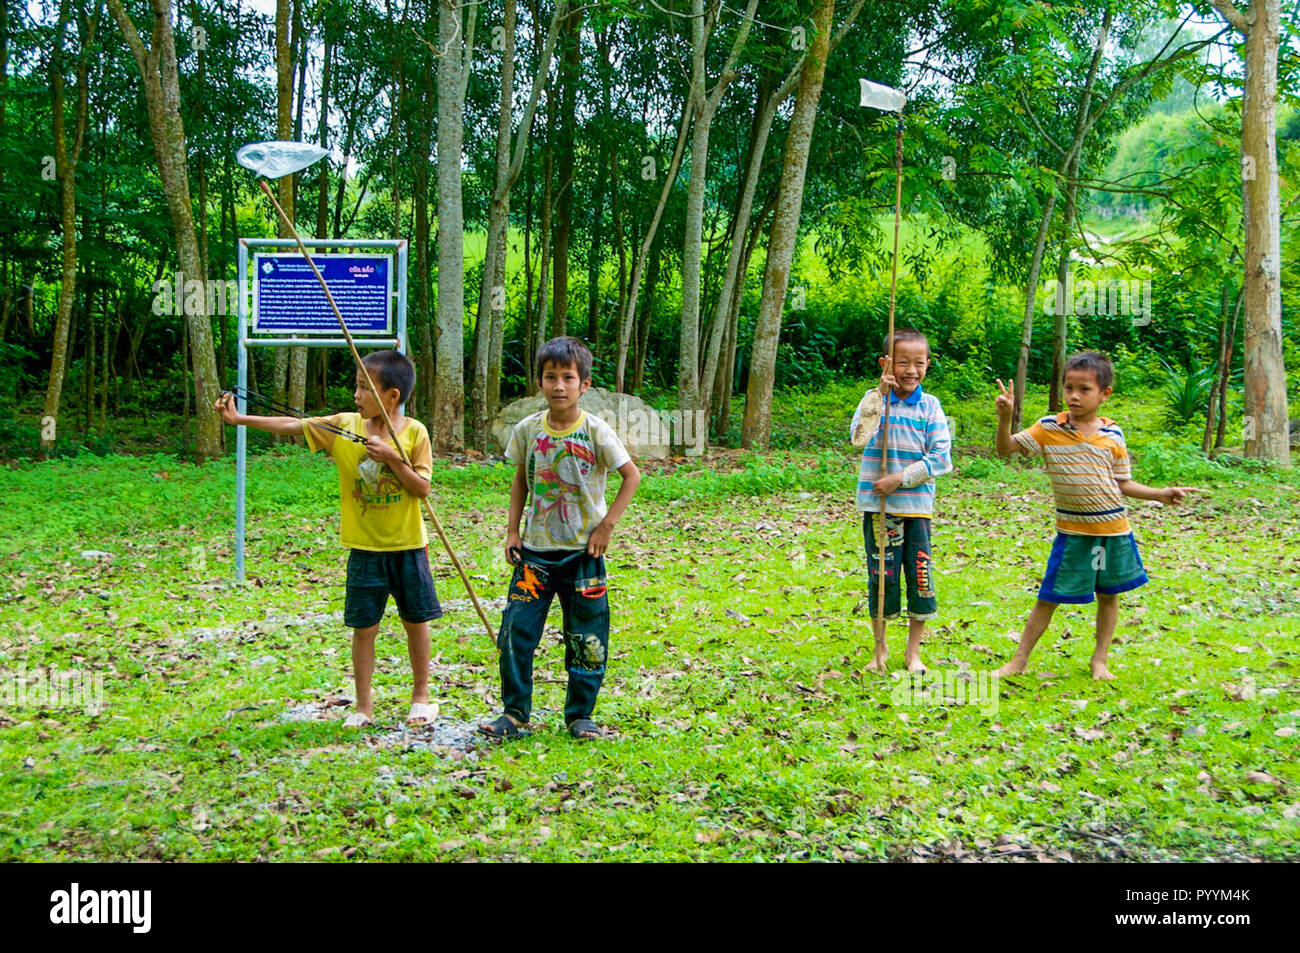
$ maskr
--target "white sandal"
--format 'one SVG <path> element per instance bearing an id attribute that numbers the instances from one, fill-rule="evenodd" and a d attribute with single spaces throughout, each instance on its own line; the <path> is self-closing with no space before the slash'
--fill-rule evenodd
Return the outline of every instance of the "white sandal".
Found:
<path id="1" fill-rule="evenodd" d="M 406 722 L 407 726 L 418 727 L 430 723 L 437 718 L 439 711 L 438 704 L 420 703 L 412 703 Z"/>
<path id="2" fill-rule="evenodd" d="M 372 718 L 361 712 L 354 711 L 346 717 L 343 723 L 343 728 L 363 728 L 371 725 L 373 722 Z"/>

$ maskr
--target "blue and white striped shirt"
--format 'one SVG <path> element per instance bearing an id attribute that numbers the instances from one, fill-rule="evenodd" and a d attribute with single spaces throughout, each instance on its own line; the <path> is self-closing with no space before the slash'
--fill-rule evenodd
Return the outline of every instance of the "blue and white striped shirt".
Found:
<path id="1" fill-rule="evenodd" d="M 950 431 L 939 400 L 932 395 L 924 394 L 919 384 L 907 398 L 901 400 L 896 393 L 890 393 L 889 472 L 904 472 L 903 484 L 887 497 L 886 512 L 891 515 L 929 518 L 933 513 L 935 477 L 952 471 Z M 858 478 L 857 509 L 863 512 L 880 512 L 880 502 L 872 483 L 882 475 L 880 447 L 883 429 L 878 422 L 865 444 Z M 872 411 L 883 409 L 879 394 L 873 387 L 852 417 L 850 436 L 854 434 L 865 409 L 869 417 Z"/>

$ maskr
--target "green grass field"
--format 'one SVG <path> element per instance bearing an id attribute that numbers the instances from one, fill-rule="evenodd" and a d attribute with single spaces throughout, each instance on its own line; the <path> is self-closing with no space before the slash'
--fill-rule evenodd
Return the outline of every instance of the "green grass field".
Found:
<path id="1" fill-rule="evenodd" d="M 448 614 L 434 626 L 433 691 L 443 713 L 434 732 L 402 731 L 410 677 L 401 630 L 391 611 L 380 638 L 375 729 L 353 734 L 340 728 L 351 686 L 348 634 L 341 622 L 345 556 L 338 546 L 333 465 L 294 448 L 255 455 L 250 474 L 249 584 L 232 585 L 233 460 L 193 467 L 168 456 L 84 456 L 0 470 L 6 528 L 0 540 L 0 791 L 0 860 L 531 859 L 903 859 L 1118 860 L 1295 859 L 1300 847 L 1300 639 L 1300 487 L 1294 478 L 1216 466 L 1174 449 L 1139 399 L 1106 407 L 1129 431 L 1139 482 L 1195 482 L 1207 490 L 1181 511 L 1138 502 L 1130 512 L 1153 582 L 1122 600 L 1109 685 L 1087 677 L 1094 614 L 1089 607 L 1062 607 L 1025 674 L 974 701 L 969 692 L 1012 653 L 1051 543 L 1050 488 L 1040 471 L 988 458 L 992 397 L 947 405 L 958 425 L 958 472 L 942 478 L 933 532 L 941 617 L 923 649 L 933 672 L 948 676 L 937 692 L 919 697 L 900 669 L 905 628 L 891 628 L 889 677 L 863 672 L 869 651 L 861 530 L 851 499 L 857 466 L 843 434 L 861 384 L 814 395 L 782 395 L 772 455 L 725 454 L 651 467 L 608 556 L 614 623 L 609 671 L 596 716 L 612 733 L 599 743 L 575 744 L 563 730 L 563 648 L 552 630 L 539 653 L 535 734 L 508 746 L 473 741 L 469 727 L 497 708 L 495 653 L 443 554 L 434 569 Z M 502 465 L 437 463 L 434 502 L 496 624 L 509 572 L 500 553 L 510 472 Z M 103 677 L 103 711 L 19 702 L 13 680 L 75 669 Z"/>

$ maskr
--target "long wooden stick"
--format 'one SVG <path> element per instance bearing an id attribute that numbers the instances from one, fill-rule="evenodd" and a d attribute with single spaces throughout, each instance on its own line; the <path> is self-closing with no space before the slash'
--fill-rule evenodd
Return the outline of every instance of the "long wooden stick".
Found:
<path id="1" fill-rule="evenodd" d="M 889 343 L 889 374 L 894 374 L 894 331 L 899 237 L 901 222 L 901 185 L 903 150 L 903 119 L 900 113 L 897 127 L 895 157 L 896 179 L 896 196 L 893 253 L 887 339 Z M 886 545 L 887 541 L 886 522 L 886 499 L 884 495 L 877 494 L 880 501 L 880 521 L 877 534 L 879 564 L 878 578 L 877 627 L 884 626 Z M 892 388 L 884 397 L 881 450 L 881 477 L 888 474 L 888 442 Z M 902 594 L 900 577 L 900 599 Z"/>
<path id="2" fill-rule="evenodd" d="M 404 463 L 411 466 L 411 460 L 399 441 L 383 402 L 357 350 L 352 337 L 326 283 L 294 226 L 268 187 L 265 179 L 259 179 L 259 184 L 276 209 L 298 245 L 300 250 L 319 282 L 334 313 L 357 366 L 378 406 L 386 427 Z M 456 555 L 427 496 L 423 501 L 425 509 L 451 561 L 455 567 L 488 634 L 496 647 L 496 634 L 461 563 Z"/>

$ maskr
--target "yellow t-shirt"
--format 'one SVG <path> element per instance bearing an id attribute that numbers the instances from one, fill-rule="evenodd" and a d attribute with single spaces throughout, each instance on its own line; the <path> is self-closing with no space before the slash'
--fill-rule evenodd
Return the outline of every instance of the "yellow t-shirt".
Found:
<path id="1" fill-rule="evenodd" d="M 339 476 L 341 525 L 340 538 L 344 547 L 371 551 L 399 551 L 426 547 L 428 541 L 419 500 L 408 492 L 387 465 L 368 458 L 363 444 L 312 426 L 313 418 L 303 421 L 303 433 L 311 450 L 327 450 L 335 460 Z M 432 454 L 427 428 L 416 419 L 407 418 L 405 426 L 397 433 L 415 472 L 427 478 L 432 474 Z M 367 435 L 365 422 L 358 412 L 314 418 L 363 437 Z"/>

